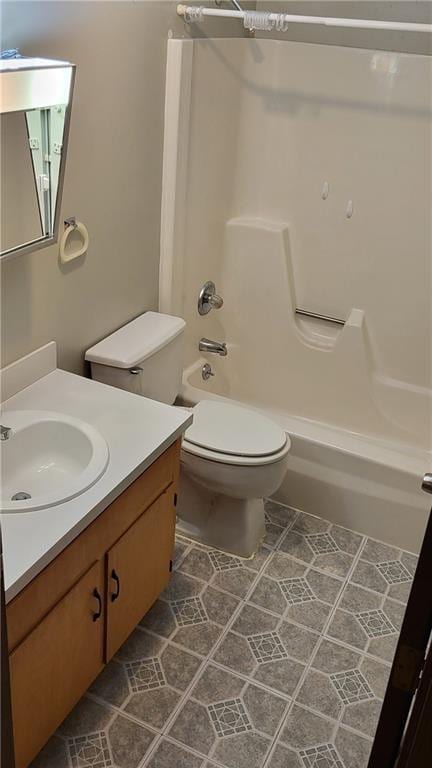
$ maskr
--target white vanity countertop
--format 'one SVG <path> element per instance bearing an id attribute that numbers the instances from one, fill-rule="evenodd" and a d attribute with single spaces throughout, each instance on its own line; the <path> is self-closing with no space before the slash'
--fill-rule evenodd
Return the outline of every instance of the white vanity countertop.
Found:
<path id="1" fill-rule="evenodd" d="M 102 478 L 85 492 L 64 503 L 37 511 L 5 513 L 1 515 L 6 595 L 6 600 L 10 601 L 27 584 L 114 500 L 128 486 L 176 440 L 192 422 L 192 415 L 184 410 L 153 401 L 61 370 L 56 369 L 2 403 L 2 411 L 5 415 L 8 410 L 44 410 L 55 411 L 84 420 L 96 428 L 106 440 L 110 454 L 109 464 Z"/>

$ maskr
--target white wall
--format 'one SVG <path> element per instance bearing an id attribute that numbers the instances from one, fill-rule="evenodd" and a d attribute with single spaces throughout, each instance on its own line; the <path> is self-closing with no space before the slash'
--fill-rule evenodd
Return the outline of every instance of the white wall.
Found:
<path id="1" fill-rule="evenodd" d="M 99 339 L 145 310 L 157 308 L 166 43 L 169 31 L 180 37 L 190 32 L 175 12 L 176 2 L 141 0 L 56 2 L 44 1 L 24 2 L 5 0 L 1 5 L 1 48 L 18 47 L 24 55 L 38 55 L 71 60 L 77 65 L 77 72 L 61 220 L 74 214 L 85 223 L 90 233 L 91 245 L 86 258 L 67 267 L 59 267 L 57 246 L 15 258 L 2 265 L 2 293 L 1 310 L 2 332 L 1 361 L 4 365 L 52 339 L 57 340 L 60 366 L 81 373 L 84 350 Z M 207 24 L 205 30 L 194 29 L 194 34 L 243 34 L 239 25 L 227 27 L 216 22 Z M 8 194 L 3 182 L 1 194 Z"/>
<path id="2" fill-rule="evenodd" d="M 432 23 L 432 3 L 428 0 L 272 0 L 257 0 L 257 10 L 273 10 L 286 13 L 310 15 L 368 19 L 403 22 Z M 411 53 L 430 54 L 432 50 L 431 35 L 419 32 L 407 34 L 395 31 L 349 29 L 295 24 L 291 24 L 285 34 L 274 33 L 270 35 L 277 39 L 283 39 L 301 42 L 395 51 Z M 258 33 L 259 37 L 269 37 L 268 33 Z"/>

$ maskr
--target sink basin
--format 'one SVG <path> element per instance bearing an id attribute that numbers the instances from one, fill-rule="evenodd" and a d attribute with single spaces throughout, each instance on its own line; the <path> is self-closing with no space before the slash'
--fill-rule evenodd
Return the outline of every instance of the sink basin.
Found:
<path id="1" fill-rule="evenodd" d="M 105 471 L 109 460 L 109 450 L 105 440 L 94 427 L 83 421 L 58 413 L 47 411 L 12 411 L 1 414 L 1 424 L 11 428 L 9 439 L 0 441 L 0 467 L 1 475 L 0 508 L 1 513 L 32 511 L 56 505 L 69 500 L 84 492 L 98 481 Z"/>

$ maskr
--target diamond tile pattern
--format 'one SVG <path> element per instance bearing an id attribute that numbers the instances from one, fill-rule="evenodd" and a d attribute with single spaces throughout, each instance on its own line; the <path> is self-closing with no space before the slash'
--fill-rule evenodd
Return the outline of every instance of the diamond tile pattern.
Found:
<path id="1" fill-rule="evenodd" d="M 132 692 L 138 692 L 158 688 L 166 684 L 161 666 L 157 658 L 153 658 L 148 660 L 129 662 L 125 663 L 125 667 Z"/>
<path id="2" fill-rule="evenodd" d="M 326 744 L 303 750 L 299 752 L 305 768 L 345 768 L 332 744 Z"/>
<path id="3" fill-rule="evenodd" d="M 269 632 L 247 638 L 250 647 L 254 656 L 259 663 L 263 663 L 279 659 L 287 658 L 288 655 L 277 633 L 275 632 Z"/>
<path id="4" fill-rule="evenodd" d="M 252 730 L 252 725 L 241 699 L 232 699 L 214 704 L 210 704 L 208 708 L 212 722 L 215 728 L 217 735 L 222 737 L 230 735 L 243 733 Z"/>
<path id="5" fill-rule="evenodd" d="M 84 736 L 80 736 L 69 740 L 68 744 L 69 752 L 72 764 L 72 768 L 109 768 L 114 765 L 111 758 L 108 741 L 103 731 Z"/>
<path id="6" fill-rule="evenodd" d="M 194 625 L 199 624 L 208 620 L 207 614 L 200 598 L 196 597 L 194 597 L 172 602 L 171 607 L 178 625 L 182 627 L 183 626 Z"/>
<path id="7" fill-rule="evenodd" d="M 282 579 L 279 583 L 286 600 L 290 605 L 307 602 L 316 599 L 315 595 L 307 582 L 305 578 L 293 578 L 291 579 Z"/>
<path id="8" fill-rule="evenodd" d="M 338 547 L 336 543 L 330 534 L 326 533 L 308 535 L 305 537 L 307 542 L 315 554 L 324 554 L 338 551 Z"/>
<path id="9" fill-rule="evenodd" d="M 30 768 L 208 768 L 212 765 L 228 768 L 367 768 L 369 754 L 391 667 L 391 661 L 416 563 L 415 556 L 319 518 L 267 500 L 265 505 L 267 526 L 265 542 L 250 561 L 180 538 L 177 543 L 177 563 L 168 586 L 134 632 L 91 686 L 89 695 L 84 697 Z"/>
<path id="10" fill-rule="evenodd" d="M 394 633 L 396 630 L 382 610 L 377 609 L 357 614 L 357 618 L 362 627 L 370 638 L 382 637 Z"/>
<path id="11" fill-rule="evenodd" d="M 346 704 L 365 700 L 375 697 L 367 682 L 359 670 L 355 669 L 330 675 L 330 678 L 336 690 L 342 701 Z"/>
<path id="12" fill-rule="evenodd" d="M 241 559 L 218 550 L 210 550 L 208 553 L 210 559 L 214 567 L 218 571 L 224 571 L 234 569 L 239 567 L 243 565 L 243 561 Z"/>
<path id="13" fill-rule="evenodd" d="M 412 577 L 407 568 L 399 561 L 389 561 L 376 564 L 376 567 L 388 584 L 396 584 L 411 581 Z"/>

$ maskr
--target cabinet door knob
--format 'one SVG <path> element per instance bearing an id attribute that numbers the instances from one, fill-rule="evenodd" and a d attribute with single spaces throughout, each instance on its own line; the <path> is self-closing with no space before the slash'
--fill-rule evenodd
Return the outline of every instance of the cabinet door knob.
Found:
<path id="1" fill-rule="evenodd" d="M 96 587 L 93 591 L 93 596 L 98 602 L 98 611 L 95 613 L 93 613 L 93 622 L 95 622 L 100 619 L 100 618 L 102 614 L 102 599 L 99 592 L 97 588 Z"/>
<path id="2" fill-rule="evenodd" d="M 115 583 L 116 585 L 116 592 L 112 593 L 111 596 L 111 602 L 115 602 L 118 598 L 120 594 L 120 580 L 118 575 L 114 568 L 111 573 L 111 577 Z"/>

